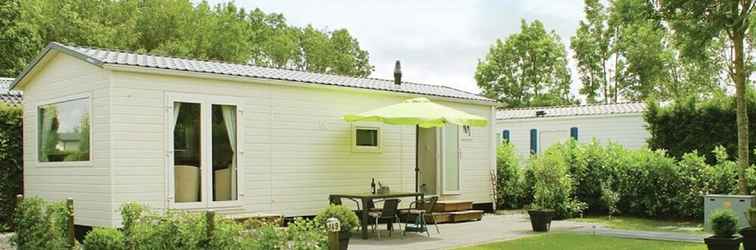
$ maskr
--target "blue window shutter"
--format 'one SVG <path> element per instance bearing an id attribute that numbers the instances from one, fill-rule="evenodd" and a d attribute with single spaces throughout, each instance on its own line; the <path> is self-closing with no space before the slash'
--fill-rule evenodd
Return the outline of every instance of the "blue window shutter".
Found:
<path id="1" fill-rule="evenodd" d="M 530 150 L 531 154 L 535 154 L 538 153 L 538 133 L 537 129 L 531 129 L 530 132 Z"/>
<path id="2" fill-rule="evenodd" d="M 572 127 L 570 130 L 570 134 L 571 138 L 577 141 L 578 139 L 578 128 L 576 127 Z"/>
<path id="3" fill-rule="evenodd" d="M 510 131 L 505 129 L 505 130 L 502 131 L 502 142 L 504 142 L 508 143 L 510 140 Z"/>

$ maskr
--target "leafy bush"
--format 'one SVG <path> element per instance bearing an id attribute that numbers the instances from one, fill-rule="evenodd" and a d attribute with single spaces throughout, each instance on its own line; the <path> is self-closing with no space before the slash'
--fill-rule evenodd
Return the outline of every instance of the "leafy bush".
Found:
<path id="1" fill-rule="evenodd" d="M 717 237 L 730 237 L 736 233 L 737 229 L 737 222 L 738 220 L 733 211 L 729 209 L 721 209 L 716 211 L 712 214 L 710 219 L 712 227 L 712 230 Z"/>
<path id="2" fill-rule="evenodd" d="M 70 248 L 66 239 L 67 229 L 67 218 L 68 212 L 64 203 L 60 202 L 53 203 L 49 203 L 37 197 L 29 197 L 23 199 L 17 206 L 16 212 L 14 218 L 14 223 L 16 226 L 16 233 L 11 239 L 12 243 L 20 249 L 59 249 Z"/>
<path id="3" fill-rule="evenodd" d="M 572 180 L 569 174 L 568 166 L 564 156 L 571 148 L 562 144 L 558 144 L 551 147 L 541 156 L 534 157 L 531 161 L 531 168 L 534 178 L 534 191 L 532 208 L 537 209 L 551 209 L 555 210 L 557 218 L 568 218 L 580 212 L 585 208 L 585 204 L 573 199 L 572 190 Z"/>
<path id="4" fill-rule="evenodd" d="M 294 222 L 288 225 L 288 240 L 292 241 L 292 245 L 293 249 L 327 249 L 328 245 L 327 231 L 322 223 L 319 223 L 315 220 L 309 220 L 301 218 L 296 218 Z"/>
<path id="5" fill-rule="evenodd" d="M 731 157 L 737 154 L 737 145 L 736 109 L 735 102 L 733 96 L 718 96 L 702 100 L 695 97 L 679 100 L 669 105 L 663 107 L 653 101 L 648 102 L 644 118 L 648 126 L 648 130 L 651 136 L 648 140 L 649 147 L 653 149 L 666 149 L 668 154 L 678 159 L 687 153 L 695 151 L 705 154 L 706 162 L 714 165 L 717 156 L 713 153 L 715 146 L 723 146 Z M 756 110 L 748 109 L 749 131 L 756 131 Z M 746 97 L 747 106 L 754 107 L 756 103 L 756 93 L 750 90 Z M 756 133 L 749 133 L 749 148 L 756 148 Z M 756 163 L 756 159 L 751 159 L 751 163 Z"/>
<path id="6" fill-rule="evenodd" d="M 359 225 L 359 220 L 356 214 L 350 209 L 344 206 L 331 204 L 329 207 L 319 212 L 314 219 L 318 223 L 325 225 L 327 220 L 332 217 L 333 217 L 339 220 L 341 224 L 341 232 L 350 232 L 351 230 Z"/>
<path id="7" fill-rule="evenodd" d="M 116 229 L 108 228 L 95 228 L 86 235 L 84 239 L 84 249 L 97 250 L 105 249 L 112 250 L 126 250 L 127 248 L 124 234 L 120 231 Z"/>
<path id="8" fill-rule="evenodd" d="M 523 174 L 523 171 L 520 166 L 516 151 L 513 144 L 509 143 L 502 143 L 497 148 L 497 184 L 496 184 L 498 196 L 497 204 L 503 208 L 521 208 L 525 203 L 525 186 Z"/>
<path id="9" fill-rule="evenodd" d="M 22 193 L 23 182 L 22 124 L 22 110 L 17 107 L 10 107 L 3 103 L 0 103 L 0 231 L 14 228 L 13 221 L 13 216 L 16 205 L 16 195 Z"/>
<path id="10" fill-rule="evenodd" d="M 282 228 L 273 225 L 267 224 L 253 231 L 253 235 L 257 249 L 287 249 L 287 238 L 286 231 Z"/>

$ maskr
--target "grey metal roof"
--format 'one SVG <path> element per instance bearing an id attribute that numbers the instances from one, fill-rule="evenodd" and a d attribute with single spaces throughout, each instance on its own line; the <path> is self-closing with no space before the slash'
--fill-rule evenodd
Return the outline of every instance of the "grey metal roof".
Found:
<path id="1" fill-rule="evenodd" d="M 20 91 L 10 90 L 10 86 L 14 80 L 13 78 L 0 78 L 0 101 L 12 106 L 20 106 L 22 103 L 22 95 Z"/>
<path id="2" fill-rule="evenodd" d="M 615 114 L 642 113 L 645 109 L 645 104 L 640 102 L 632 102 L 630 103 L 602 104 L 571 106 L 541 107 L 536 107 L 509 109 L 505 109 L 497 111 L 497 120 L 517 119 L 542 118 L 572 116 L 581 116 L 600 115 Z M 543 111 L 545 114 L 539 118 L 536 114 L 539 111 Z"/>
<path id="3" fill-rule="evenodd" d="M 369 78 L 357 78 L 353 77 L 309 72 L 287 69 L 266 67 L 244 64 L 237 64 L 153 55 L 106 49 L 71 46 L 52 42 L 38 57 L 33 64 L 19 76 L 21 80 L 39 59 L 50 50 L 58 50 L 96 65 L 110 64 L 115 65 L 123 65 L 194 72 L 246 77 L 262 79 L 270 79 L 346 87 L 415 94 L 471 100 L 494 103 L 496 101 L 472 93 L 444 86 L 406 82 L 399 85 L 394 84 L 392 80 Z"/>

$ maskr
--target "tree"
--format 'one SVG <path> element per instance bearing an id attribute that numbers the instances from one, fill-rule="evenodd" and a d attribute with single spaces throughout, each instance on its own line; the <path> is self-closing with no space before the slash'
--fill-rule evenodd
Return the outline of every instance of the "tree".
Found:
<path id="1" fill-rule="evenodd" d="M 369 64 L 368 54 L 345 28 L 332 31 L 315 29 L 311 26 L 303 28 L 288 25 L 282 14 L 272 13 L 268 14 L 258 9 L 247 12 L 232 3 L 211 5 L 204 1 L 194 3 L 190 0 L 131 0 L 109 1 L 74 0 L 0 0 L 0 50 L 5 56 L 0 59 L 0 76 L 16 76 L 36 54 L 50 42 L 59 42 L 72 45 L 131 50 L 141 53 L 146 53 L 239 63 L 250 63 L 262 66 L 288 67 L 319 72 L 364 77 L 372 73 L 374 67 Z"/>
<path id="2" fill-rule="evenodd" d="M 736 115 L 736 121 L 738 130 L 738 156 L 739 194 L 748 194 L 745 172 L 749 164 L 748 127 L 747 107 L 745 98 L 747 77 L 751 74 L 750 48 L 746 48 L 746 40 L 751 33 L 751 21 L 754 4 L 753 0 L 723 0 L 701 1 L 673 0 L 658 1 L 661 12 L 675 32 L 684 56 L 694 58 L 705 56 L 701 51 L 705 51 L 719 43 L 724 43 L 731 54 L 727 75 L 735 83 Z"/>
<path id="3" fill-rule="evenodd" d="M 485 96 L 505 103 L 512 107 L 543 106 L 561 105 L 575 103 L 574 97 L 570 93 L 570 73 L 567 67 L 567 61 L 564 47 L 555 31 L 547 32 L 541 22 L 537 20 L 529 23 L 522 19 L 520 32 L 509 36 L 505 41 L 497 39 L 484 60 L 479 61 L 475 75 L 478 86 L 482 88 Z"/>
<path id="4" fill-rule="evenodd" d="M 681 56 L 660 15 L 655 9 L 653 3 L 646 0 L 610 0 L 608 9 L 597 0 L 585 0 L 585 18 L 580 23 L 575 35 L 571 39 L 571 46 L 573 50 L 582 84 L 580 92 L 585 95 L 589 103 L 603 102 L 610 103 L 627 100 L 641 101 L 651 97 L 657 100 L 679 99 L 691 95 L 712 95 L 722 89 L 718 87 L 717 77 L 721 68 L 714 50 L 705 51 L 709 57 L 702 57 L 695 60 Z"/>

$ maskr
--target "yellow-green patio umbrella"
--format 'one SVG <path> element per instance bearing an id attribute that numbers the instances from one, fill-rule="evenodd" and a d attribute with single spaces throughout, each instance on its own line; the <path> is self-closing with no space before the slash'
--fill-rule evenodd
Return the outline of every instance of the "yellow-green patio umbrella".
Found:
<path id="1" fill-rule="evenodd" d="M 363 121 L 380 122 L 393 125 L 415 125 L 424 128 L 442 127 L 449 123 L 460 125 L 482 127 L 487 125 L 488 120 L 479 116 L 474 115 L 438 104 L 432 102 L 426 98 L 414 98 L 401 103 L 396 104 L 361 113 L 357 114 L 347 114 L 342 118 L 349 122 Z"/>
<path id="2" fill-rule="evenodd" d="M 381 122 L 392 125 L 411 125 L 416 126 L 416 145 L 419 144 L 419 128 L 427 128 L 442 127 L 449 123 L 464 126 L 471 126 L 482 127 L 488 125 L 488 120 L 482 117 L 474 115 L 438 104 L 432 102 L 426 98 L 413 98 L 400 103 L 357 114 L 347 114 L 342 118 L 349 122 L 365 121 L 376 122 Z M 419 171 L 418 158 L 416 155 L 415 179 L 416 193 L 418 190 L 418 175 Z"/>

